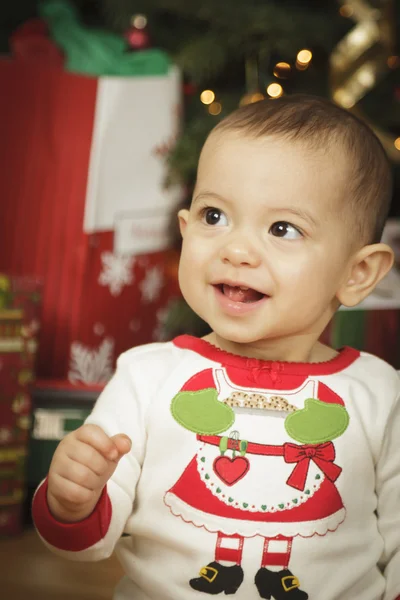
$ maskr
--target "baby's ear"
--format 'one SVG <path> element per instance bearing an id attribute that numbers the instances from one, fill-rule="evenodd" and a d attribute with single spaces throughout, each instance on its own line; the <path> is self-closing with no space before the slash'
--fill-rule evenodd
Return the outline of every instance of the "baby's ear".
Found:
<path id="1" fill-rule="evenodd" d="M 337 293 L 337 298 L 342 305 L 349 307 L 354 307 L 367 297 L 387 274 L 393 266 L 394 258 L 393 250 L 387 245 L 382 243 L 378 243 L 364 247 L 353 256 L 349 265 L 348 275 L 343 283 Z"/>
<path id="2" fill-rule="evenodd" d="M 189 214 L 189 210 L 187 209 L 181 209 L 178 213 L 178 217 L 180 232 L 183 238 L 187 226 Z"/>

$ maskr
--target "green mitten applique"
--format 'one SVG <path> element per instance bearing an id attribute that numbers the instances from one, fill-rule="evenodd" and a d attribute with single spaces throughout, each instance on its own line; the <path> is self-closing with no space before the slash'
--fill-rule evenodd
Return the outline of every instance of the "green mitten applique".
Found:
<path id="1" fill-rule="evenodd" d="M 346 409 L 342 405 L 323 402 L 317 399 L 311 398 L 304 401 L 304 408 L 295 412 L 290 414 L 285 420 L 285 427 L 288 434 L 295 440 L 305 444 L 318 444 L 333 440 L 343 434 L 348 426 L 349 420 L 349 416 Z"/>
<path id="2" fill-rule="evenodd" d="M 171 412 L 175 420 L 185 428 L 196 433 L 201 434 L 210 435 L 222 433 L 231 427 L 235 420 L 235 415 L 233 409 L 218 400 L 217 390 L 212 388 L 195 391 L 187 391 L 179 392 L 173 399 L 171 405 Z"/>

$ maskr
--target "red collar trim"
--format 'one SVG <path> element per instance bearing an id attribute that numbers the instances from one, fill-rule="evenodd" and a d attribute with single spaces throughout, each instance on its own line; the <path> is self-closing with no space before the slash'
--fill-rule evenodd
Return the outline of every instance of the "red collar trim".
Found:
<path id="1" fill-rule="evenodd" d="M 179 348 L 191 350 L 208 359 L 230 366 L 249 369 L 258 368 L 272 369 L 274 370 L 278 369 L 289 375 L 327 375 L 337 373 L 343 370 L 349 366 L 360 356 L 360 352 L 353 348 L 347 346 L 341 349 L 336 357 L 324 362 L 316 363 L 303 363 L 263 360 L 236 355 L 220 349 L 212 345 L 206 340 L 189 335 L 182 335 L 177 337 L 173 340 L 173 344 Z"/>

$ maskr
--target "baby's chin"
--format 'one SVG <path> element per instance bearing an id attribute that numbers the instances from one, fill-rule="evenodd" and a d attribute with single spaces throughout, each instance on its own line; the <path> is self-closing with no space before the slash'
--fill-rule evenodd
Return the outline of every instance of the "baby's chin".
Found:
<path id="1" fill-rule="evenodd" d="M 228 344 L 243 345 L 253 345 L 268 344 L 268 338 L 262 338 L 260 339 L 259 335 L 253 334 L 249 332 L 222 331 L 218 328 L 213 330 L 217 338 L 221 340 L 225 340 Z"/>

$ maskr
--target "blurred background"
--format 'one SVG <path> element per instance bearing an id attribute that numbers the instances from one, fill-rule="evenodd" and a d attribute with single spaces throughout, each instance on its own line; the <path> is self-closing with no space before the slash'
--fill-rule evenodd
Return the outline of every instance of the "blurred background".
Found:
<path id="1" fill-rule="evenodd" d="M 396 266 L 376 291 L 356 310 L 340 310 L 322 338 L 337 348 L 347 344 L 376 354 L 400 369 L 400 2 L 393 0 L 107 0 L 4 0 L 0 9 L 0 548 L 6 557 L 0 566 L 0 580 L 10 600 L 18 600 L 29 591 L 31 598 L 108 598 L 120 571 L 113 559 L 102 566 L 67 564 L 46 553 L 33 534 L 29 509 L 33 491 L 46 473 L 56 445 L 66 433 L 80 425 L 115 368 L 117 355 L 135 345 L 170 339 L 181 333 L 206 334 L 207 328 L 181 299 L 176 278 L 180 246 L 175 211 L 190 202 L 200 149 L 210 129 L 239 105 L 301 92 L 324 96 L 368 122 L 381 140 L 393 166 L 395 184 L 390 217 L 384 236 L 396 252 Z"/>

